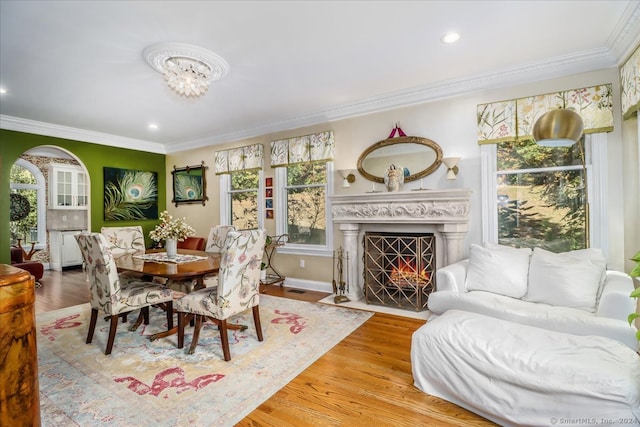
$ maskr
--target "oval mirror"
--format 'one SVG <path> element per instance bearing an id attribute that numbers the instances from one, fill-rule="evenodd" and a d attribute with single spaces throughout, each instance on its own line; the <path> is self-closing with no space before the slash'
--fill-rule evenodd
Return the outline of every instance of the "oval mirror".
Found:
<path id="1" fill-rule="evenodd" d="M 404 182 L 414 181 L 430 174 L 438 168 L 442 161 L 442 149 L 437 143 L 427 138 L 410 136 L 385 139 L 374 144 L 365 150 L 358 159 L 357 168 L 360 174 L 368 180 L 380 183 L 384 183 L 384 177 L 388 167 L 392 164 L 405 169 L 405 175 Z"/>

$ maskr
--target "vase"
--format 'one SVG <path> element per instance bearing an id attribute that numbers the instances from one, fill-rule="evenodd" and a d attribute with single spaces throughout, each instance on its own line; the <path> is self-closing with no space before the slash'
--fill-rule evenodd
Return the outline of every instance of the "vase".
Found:
<path id="1" fill-rule="evenodd" d="M 176 257 L 177 253 L 177 239 L 166 239 L 165 246 L 166 251 L 168 258 L 172 258 Z"/>

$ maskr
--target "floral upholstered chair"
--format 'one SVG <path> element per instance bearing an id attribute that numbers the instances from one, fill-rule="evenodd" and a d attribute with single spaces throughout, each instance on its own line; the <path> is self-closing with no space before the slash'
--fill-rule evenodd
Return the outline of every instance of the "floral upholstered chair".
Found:
<path id="1" fill-rule="evenodd" d="M 232 225 L 216 225 L 211 227 L 208 237 L 205 250 L 207 252 L 221 253 L 223 251 L 227 235 L 231 231 L 235 231 L 235 227 Z M 205 287 L 218 287 L 218 275 L 205 276 L 204 280 L 203 280 Z"/>
<path id="2" fill-rule="evenodd" d="M 140 226 L 127 226 L 125 227 L 102 227 L 101 232 L 106 238 L 110 249 L 113 256 L 117 257 L 124 254 L 144 254 L 145 250 L 145 242 L 142 227 Z"/>
<path id="3" fill-rule="evenodd" d="M 196 321 L 189 354 L 194 352 L 198 341 L 202 323 L 205 318 L 211 319 L 218 324 L 225 362 L 230 360 L 230 355 L 227 320 L 231 317 L 251 308 L 253 312 L 254 323 L 258 340 L 262 341 L 263 337 L 259 313 L 259 289 L 260 267 L 267 233 L 263 230 L 246 230 L 242 231 L 231 231 L 227 235 L 219 269 L 219 285 L 214 288 L 204 288 L 193 292 L 176 301 L 175 307 L 178 314 L 178 348 L 184 348 L 184 327 L 191 317 L 187 314 L 195 315 Z"/>
<path id="4" fill-rule="evenodd" d="M 105 354 L 111 354 L 119 318 L 134 310 L 141 309 L 141 316 L 129 330 L 135 330 L 144 318 L 145 324 L 148 324 L 149 306 L 158 305 L 166 310 L 169 330 L 173 327 L 173 300 L 183 295 L 172 290 L 163 285 L 151 282 L 144 281 L 132 276 L 118 275 L 117 268 L 106 238 L 100 233 L 83 233 L 75 236 L 83 256 L 88 277 L 90 290 L 91 318 L 86 343 L 92 342 L 99 310 L 103 312 L 110 318 L 110 329 Z"/>

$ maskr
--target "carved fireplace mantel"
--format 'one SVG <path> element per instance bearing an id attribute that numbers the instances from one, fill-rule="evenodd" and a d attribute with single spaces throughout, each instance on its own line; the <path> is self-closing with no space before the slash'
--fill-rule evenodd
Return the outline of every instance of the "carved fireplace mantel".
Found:
<path id="1" fill-rule="evenodd" d="M 468 231 L 471 197 L 471 189 L 454 189 L 452 190 L 433 190 L 381 193 L 370 193 L 354 195 L 341 195 L 332 197 L 332 218 L 343 234 L 343 246 L 353 260 L 348 267 L 348 277 L 350 286 L 349 297 L 358 301 L 363 298 L 362 271 L 363 248 L 359 243 L 367 230 L 387 231 L 404 231 L 433 233 L 438 241 L 437 268 L 462 260 L 464 253 L 464 239 Z"/>

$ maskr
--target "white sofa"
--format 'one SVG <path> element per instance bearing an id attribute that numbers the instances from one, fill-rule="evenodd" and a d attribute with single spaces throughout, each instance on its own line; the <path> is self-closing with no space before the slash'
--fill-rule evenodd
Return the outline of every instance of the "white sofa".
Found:
<path id="1" fill-rule="evenodd" d="M 634 287 L 631 278 L 624 273 L 606 270 L 604 258 L 599 250 L 593 249 L 556 254 L 541 250 L 517 249 L 496 245 L 472 245 L 469 258 L 439 269 L 436 274 L 436 291 L 429 296 L 428 307 L 433 316 L 438 316 L 449 310 L 459 310 L 481 314 L 521 324 L 582 336 L 595 335 L 616 340 L 635 350 L 639 347 L 635 336 L 636 328 L 628 324 L 627 315 L 635 311 L 635 300 L 629 297 Z"/>

